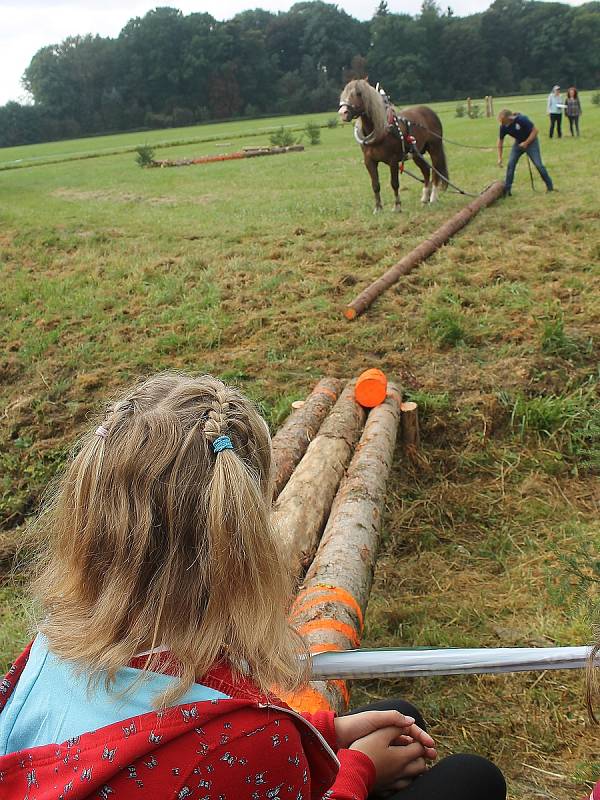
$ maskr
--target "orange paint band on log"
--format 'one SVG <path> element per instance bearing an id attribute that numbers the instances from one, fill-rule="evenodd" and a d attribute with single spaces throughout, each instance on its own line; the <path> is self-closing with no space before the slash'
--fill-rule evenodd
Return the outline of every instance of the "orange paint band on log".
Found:
<path id="1" fill-rule="evenodd" d="M 343 648 L 339 645 L 334 643 L 320 643 L 318 644 L 312 645 L 308 648 L 311 654 L 312 655 L 323 652 L 342 652 Z"/>
<path id="2" fill-rule="evenodd" d="M 358 618 L 361 634 L 364 627 L 364 620 L 362 610 L 356 599 L 347 591 L 339 587 L 333 587 L 322 585 L 317 585 L 308 588 L 299 593 L 295 600 L 290 612 L 290 617 L 294 617 L 306 610 L 317 605 L 328 602 L 335 602 L 349 607 L 354 610 Z M 307 597 L 315 593 L 319 593 L 319 597 L 301 602 Z"/>
<path id="3" fill-rule="evenodd" d="M 317 631 L 336 631 L 347 638 L 354 647 L 358 647 L 360 640 L 358 632 L 351 626 L 345 623 L 335 620 L 326 619 L 322 620 L 317 619 L 303 624 L 298 628 L 298 632 L 305 635 Z"/>
<path id="4" fill-rule="evenodd" d="M 346 708 L 348 707 L 350 697 L 346 682 L 342 680 L 333 680 L 328 682 L 328 686 L 332 686 L 339 691 L 344 701 Z"/>
<path id="5" fill-rule="evenodd" d="M 281 698 L 293 709 L 299 712 L 305 712 L 314 713 L 318 711 L 331 711 L 332 709 L 325 696 L 311 686 L 307 686 L 292 693 L 284 693 Z"/>

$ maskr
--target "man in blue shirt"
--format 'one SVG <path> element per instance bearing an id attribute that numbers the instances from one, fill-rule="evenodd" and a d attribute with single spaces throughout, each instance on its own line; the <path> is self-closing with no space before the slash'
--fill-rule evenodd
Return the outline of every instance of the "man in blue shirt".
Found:
<path id="1" fill-rule="evenodd" d="M 553 183 L 541 159 L 541 153 L 538 138 L 538 130 L 530 119 L 524 115 L 518 113 L 514 113 L 507 109 L 503 109 L 500 113 L 498 119 L 500 123 L 498 146 L 498 165 L 502 167 L 503 143 L 504 137 L 508 134 L 515 140 L 511 149 L 505 180 L 505 194 L 510 196 L 516 166 L 520 157 L 525 153 L 535 165 L 546 186 L 548 191 L 553 191 Z"/>

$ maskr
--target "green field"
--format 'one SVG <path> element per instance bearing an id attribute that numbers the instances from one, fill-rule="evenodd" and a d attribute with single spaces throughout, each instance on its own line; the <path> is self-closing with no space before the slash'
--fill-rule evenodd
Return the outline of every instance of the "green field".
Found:
<path id="1" fill-rule="evenodd" d="M 216 373 L 259 400 L 274 430 L 320 375 L 351 376 L 372 365 L 385 369 L 420 406 L 423 446 L 420 463 L 406 461 L 399 448 L 389 487 L 383 542 L 367 617 L 366 645 L 512 646 L 586 644 L 591 638 L 592 606 L 598 598 L 600 423 L 598 348 L 600 341 L 600 112 L 583 93 L 582 138 L 547 139 L 544 97 L 495 100 L 530 115 L 541 127 L 542 156 L 559 192 L 547 194 L 536 172 L 533 192 L 524 158 L 519 165 L 512 196 L 484 211 L 431 259 L 381 297 L 363 317 L 350 324 L 340 314 L 348 300 L 468 202 L 448 191 L 437 206 L 421 207 L 418 183 L 402 178 L 403 214 L 393 215 L 387 172 L 380 166 L 384 213 L 373 217 L 370 183 L 349 126 L 322 129 L 322 144 L 288 155 L 169 169 L 141 170 L 130 149 L 147 141 L 165 158 L 222 153 L 269 142 L 268 128 L 328 121 L 332 114 L 200 126 L 0 150 L 0 401 L 0 560 L 5 570 L 24 523 L 79 432 L 111 392 L 136 376 L 171 367 Z M 443 751 L 476 751 L 495 759 L 508 776 L 511 798 L 573 800 L 600 774 L 600 730 L 586 722 L 581 675 L 573 671 L 356 683 L 354 701 L 400 693 L 421 706 Z M 496 166 L 496 121 L 454 117 L 455 102 L 437 105 L 448 138 L 490 150 L 446 146 L 451 179 L 469 191 L 478 191 L 505 173 Z M 0 668 L 6 665 L 28 637 L 18 575 L 0 585 Z"/>

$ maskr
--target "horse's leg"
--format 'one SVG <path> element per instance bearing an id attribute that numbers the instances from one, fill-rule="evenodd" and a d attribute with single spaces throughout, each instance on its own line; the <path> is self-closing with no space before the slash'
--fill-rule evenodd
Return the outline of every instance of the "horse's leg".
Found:
<path id="1" fill-rule="evenodd" d="M 431 170 L 427 162 L 419 153 L 415 152 L 413 155 L 413 161 L 419 168 L 422 173 L 424 180 L 424 185 L 421 198 L 421 203 L 426 203 L 430 202 L 431 192 L 432 189 L 430 179 Z"/>
<path id="2" fill-rule="evenodd" d="M 380 195 L 380 186 L 378 174 L 378 166 L 377 162 L 370 158 L 365 157 L 365 164 L 371 178 L 372 187 L 375 199 L 375 207 L 373 213 L 376 214 L 382 211 L 382 207 Z"/>
<path id="3" fill-rule="evenodd" d="M 399 195 L 399 163 L 396 161 L 392 161 L 390 164 L 391 185 L 394 192 L 395 198 L 394 212 L 401 212 L 401 203 Z"/>

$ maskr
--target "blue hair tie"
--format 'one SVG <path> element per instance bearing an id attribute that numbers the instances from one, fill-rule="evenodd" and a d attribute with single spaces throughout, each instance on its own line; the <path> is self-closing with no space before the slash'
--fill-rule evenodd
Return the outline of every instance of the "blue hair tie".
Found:
<path id="1" fill-rule="evenodd" d="M 233 445 L 229 436 L 225 435 L 221 435 L 215 439 L 212 443 L 213 452 L 216 454 L 224 450 L 234 450 Z"/>

